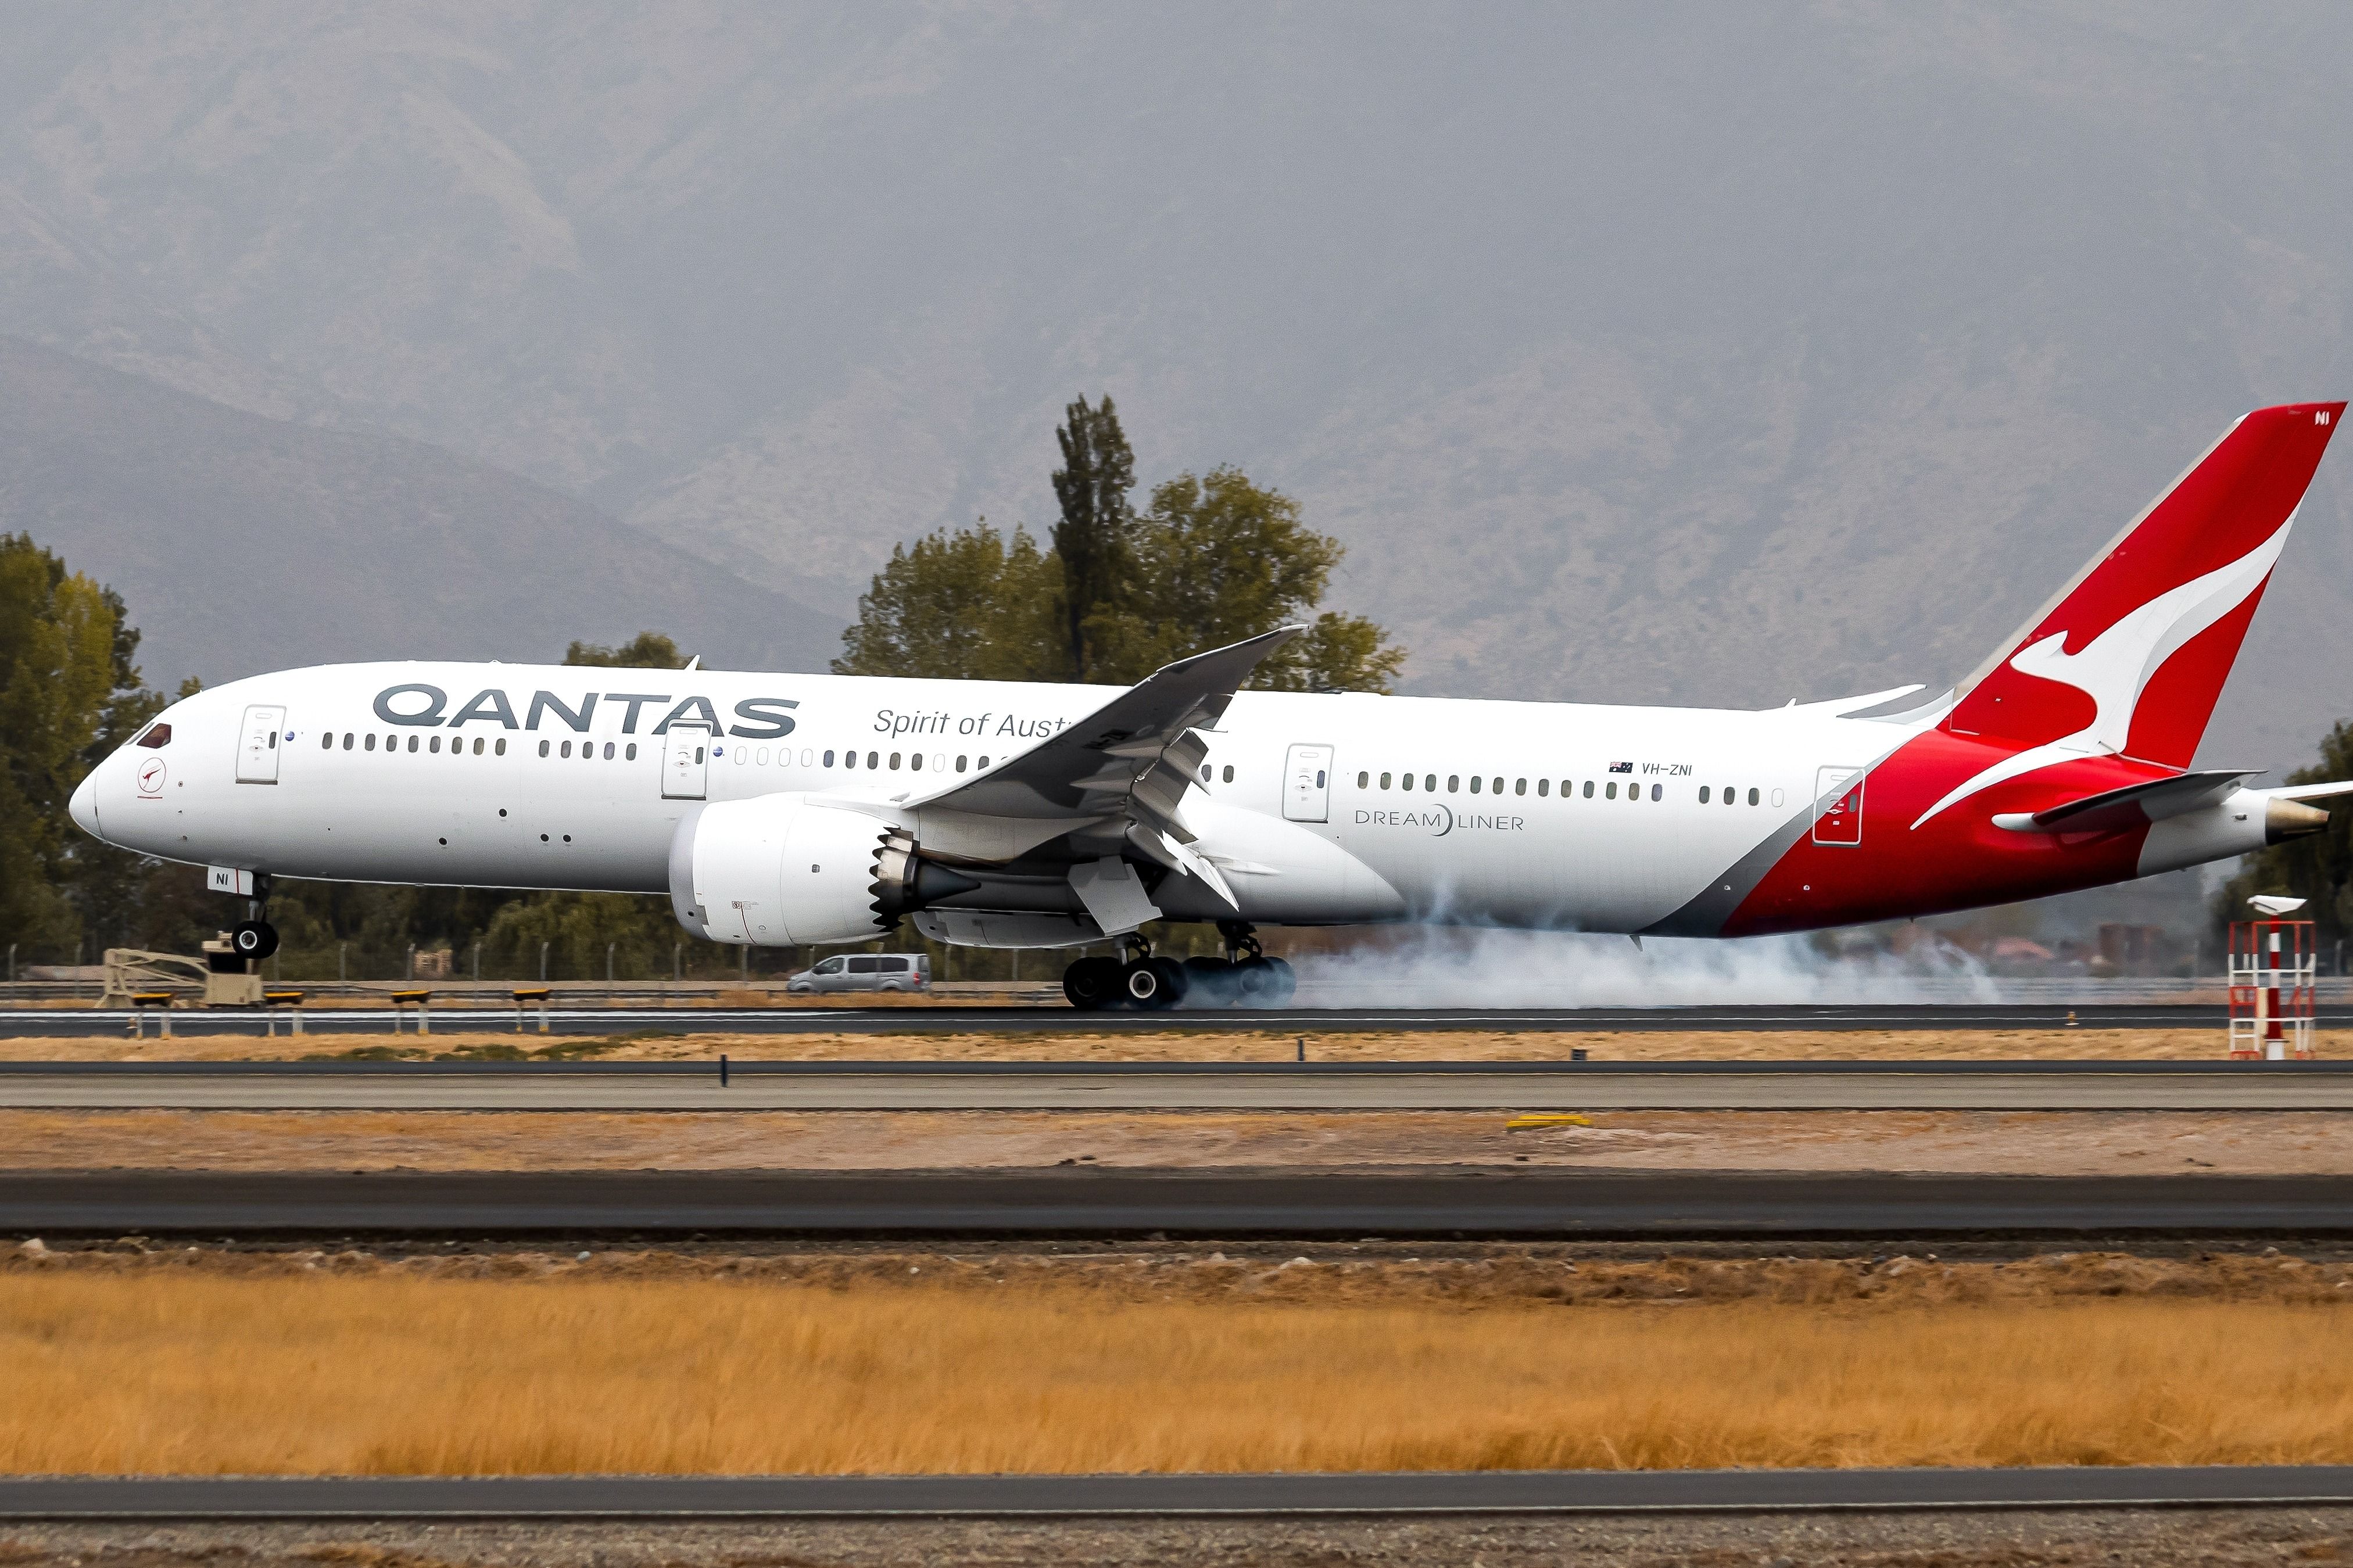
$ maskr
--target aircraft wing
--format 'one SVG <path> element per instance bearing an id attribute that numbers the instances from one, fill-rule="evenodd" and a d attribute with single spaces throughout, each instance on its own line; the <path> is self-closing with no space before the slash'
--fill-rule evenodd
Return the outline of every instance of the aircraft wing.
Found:
<path id="1" fill-rule="evenodd" d="M 919 812 L 925 844 L 981 858 L 1008 858 L 1019 848 L 1075 827 L 1126 820 L 1129 841 L 1163 865 L 1194 873 L 1232 902 L 1219 873 L 1189 847 L 1195 836 L 1184 826 L 1179 808 L 1208 747 L 1195 731 L 1214 728 L 1240 685 L 1267 656 L 1306 628 L 1294 625 L 1172 663 L 1029 751 L 1008 758 L 984 774 L 903 804 Z M 985 846 L 1004 846 L 992 857 Z"/>

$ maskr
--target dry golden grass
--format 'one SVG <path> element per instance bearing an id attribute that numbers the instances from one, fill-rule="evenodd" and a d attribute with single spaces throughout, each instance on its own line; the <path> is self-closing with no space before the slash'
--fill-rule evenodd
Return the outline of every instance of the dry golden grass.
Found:
<path id="1" fill-rule="evenodd" d="M 1031 1286 L 827 1289 L 717 1282 L 476 1281 L 317 1277 L 298 1280 L 63 1273 L 0 1276 L 0 1471 L 116 1473 L 956 1472 L 2316 1462 L 2353 1460 L 2353 1368 L 2341 1310 L 2267 1303 L 2148 1300 L 1927 1307 L 1880 1313 L 1757 1303 L 1580 1310 L 1128 1301 Z"/>

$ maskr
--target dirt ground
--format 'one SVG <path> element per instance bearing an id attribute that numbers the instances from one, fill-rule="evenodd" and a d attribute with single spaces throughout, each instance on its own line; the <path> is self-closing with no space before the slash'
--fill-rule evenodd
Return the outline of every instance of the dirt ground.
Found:
<path id="1" fill-rule="evenodd" d="M 0 1563 L 15 1568 L 565 1568 L 586 1563 L 628 1568 L 997 1568 L 1009 1564 L 1100 1564 L 1109 1568 L 1413 1568 L 1438 1563 L 1525 1568 L 1569 1563 L 1664 1568 L 2052 1568 L 2062 1565 L 2132 1564 L 2141 1568 L 2217 1568 L 2353 1560 L 2353 1510 L 2288 1509 L 1740 1515 L 1208 1520 L 783 1521 L 694 1523 L 608 1521 L 558 1523 L 47 1524 L 0 1526 Z"/>
<path id="2" fill-rule="evenodd" d="M 181 1035 L 169 1041 L 118 1036 L 0 1037 L 0 1061 L 280 1060 L 393 1057 L 407 1059 L 522 1057 L 585 1060 L 713 1060 L 723 1053 L 737 1060 L 1146 1061 L 1280 1061 L 1295 1059 L 1303 1041 L 1310 1060 L 1560 1060 L 1583 1048 L 1594 1061 L 1689 1060 L 2212 1059 L 2225 1054 L 2221 1029 L 2136 1029 L 1617 1031 L 1227 1031 L 1208 1030 L 1099 1034 L 1011 1030 L 954 1034 L 876 1030 L 793 1035 L 639 1030 L 607 1036 L 463 1032 L 455 1017 L 444 1017 L 434 1035 Z M 2342 1039 L 2324 1032 L 2317 1040 L 2321 1057 L 2337 1056 Z"/>
<path id="3" fill-rule="evenodd" d="M 2062 1175 L 2185 1173 L 2353 1174 L 2353 1118 L 2334 1113 L 1741 1111 L 1615 1111 L 1592 1113 L 1589 1126 L 1509 1131 L 1507 1112 L 1151 1112 L 902 1111 L 566 1113 L 0 1110 L 0 1169 L 425 1170 L 877 1170 L 1094 1167 L 1345 1169 L 1477 1165 L 1658 1170 L 1863 1171 Z"/>

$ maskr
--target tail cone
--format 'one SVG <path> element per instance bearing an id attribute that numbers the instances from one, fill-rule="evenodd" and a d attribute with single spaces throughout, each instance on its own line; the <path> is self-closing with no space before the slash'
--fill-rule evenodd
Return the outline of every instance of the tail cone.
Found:
<path id="1" fill-rule="evenodd" d="M 2265 844 L 2272 845 L 2321 832 L 2329 821 L 2328 812 L 2297 802 L 2274 798 L 2265 804 Z"/>

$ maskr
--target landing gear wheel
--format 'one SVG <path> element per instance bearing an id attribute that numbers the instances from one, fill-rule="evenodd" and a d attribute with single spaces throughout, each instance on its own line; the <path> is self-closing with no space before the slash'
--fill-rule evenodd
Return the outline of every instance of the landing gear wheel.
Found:
<path id="1" fill-rule="evenodd" d="M 1122 985 L 1128 1002 L 1145 1010 L 1166 1010 L 1178 1005 L 1186 994 L 1190 982 L 1185 966 L 1168 958 L 1146 958 L 1129 963 L 1122 973 Z"/>
<path id="2" fill-rule="evenodd" d="M 1284 959 L 1262 957 L 1246 959 L 1235 966 L 1240 986 L 1241 1005 L 1267 1008 L 1279 1008 L 1289 1005 L 1296 989 L 1296 979 L 1291 965 Z"/>
<path id="3" fill-rule="evenodd" d="M 279 950 L 280 943 L 279 934 L 273 925 L 266 921 L 255 920 L 243 922 L 235 927 L 230 934 L 231 946 L 238 958 L 248 961 L 266 960 Z"/>
<path id="4" fill-rule="evenodd" d="M 1071 963 L 1066 970 L 1062 984 L 1065 995 L 1071 1007 L 1082 1010 L 1102 1010 L 1116 1005 L 1124 997 L 1122 989 L 1123 969 L 1117 961 L 1104 957 L 1083 957 Z"/>
<path id="5" fill-rule="evenodd" d="M 1225 959 L 1197 957 L 1183 961 L 1190 987 L 1187 998 L 1198 1005 L 1229 1007 L 1240 1000 L 1240 980 L 1235 964 Z"/>

